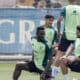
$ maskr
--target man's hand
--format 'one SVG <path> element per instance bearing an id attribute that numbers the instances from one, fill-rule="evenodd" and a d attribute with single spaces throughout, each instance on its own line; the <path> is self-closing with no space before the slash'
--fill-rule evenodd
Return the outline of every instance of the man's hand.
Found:
<path id="1" fill-rule="evenodd" d="M 63 56 L 60 58 L 60 62 L 64 62 L 66 64 L 68 62 L 70 64 L 77 60 L 78 59 L 74 56 L 70 56 L 66 57 L 67 56 Z"/>
<path id="2" fill-rule="evenodd" d="M 56 52 L 58 49 L 59 44 L 57 43 L 55 43 L 52 47 Z"/>
<path id="3" fill-rule="evenodd" d="M 60 58 L 60 62 L 62 62 L 66 64 L 67 62 L 67 57 L 65 55 Z"/>
<path id="4" fill-rule="evenodd" d="M 58 38 L 61 38 L 62 35 L 59 31 L 58 34 Z"/>
<path id="5" fill-rule="evenodd" d="M 59 46 L 59 45 L 60 44 L 56 43 L 51 47 L 54 48 L 55 48 Z"/>
<path id="6" fill-rule="evenodd" d="M 43 72 L 40 76 L 40 80 L 45 80 L 45 73 Z"/>

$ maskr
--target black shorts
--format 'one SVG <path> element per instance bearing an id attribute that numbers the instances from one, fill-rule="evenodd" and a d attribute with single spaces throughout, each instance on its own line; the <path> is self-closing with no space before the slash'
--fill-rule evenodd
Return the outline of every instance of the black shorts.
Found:
<path id="1" fill-rule="evenodd" d="M 30 72 L 35 72 L 41 74 L 43 71 L 37 68 L 34 62 L 32 61 L 28 62 L 29 73 Z M 52 69 L 50 68 L 45 74 L 45 78 L 51 78 Z"/>
<path id="2" fill-rule="evenodd" d="M 67 50 L 71 43 L 74 43 L 74 40 L 70 40 L 64 39 L 62 38 L 59 45 L 58 49 L 61 51 L 65 52 Z"/>
<path id="3" fill-rule="evenodd" d="M 28 62 L 28 67 L 30 72 L 35 72 L 41 74 L 43 71 L 37 68 L 34 63 L 35 62 L 32 61 Z"/>
<path id="4" fill-rule="evenodd" d="M 72 70 L 70 71 L 79 72 L 80 74 L 80 61 L 76 61 L 71 64 L 67 63 L 67 66 Z"/>

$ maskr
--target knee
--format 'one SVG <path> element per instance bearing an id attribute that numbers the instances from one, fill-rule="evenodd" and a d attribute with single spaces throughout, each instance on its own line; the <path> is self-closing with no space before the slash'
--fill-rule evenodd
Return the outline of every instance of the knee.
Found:
<path id="1" fill-rule="evenodd" d="M 64 55 L 60 53 L 62 52 L 58 51 L 55 58 L 55 63 L 58 63 L 59 64 L 62 56 Z"/>
<path id="2" fill-rule="evenodd" d="M 16 69 L 20 69 L 21 65 L 22 64 L 17 63 L 16 65 Z"/>
<path id="3" fill-rule="evenodd" d="M 61 65 L 59 66 L 67 66 L 67 62 L 69 62 L 65 59 L 61 59 L 59 64 Z"/>
<path id="4" fill-rule="evenodd" d="M 22 62 L 17 62 L 16 65 L 16 69 L 21 69 L 23 64 Z"/>
<path id="5" fill-rule="evenodd" d="M 60 63 L 60 59 L 59 58 L 55 58 L 55 63 L 58 64 Z"/>
<path id="6" fill-rule="evenodd" d="M 59 65 L 60 63 L 60 66 L 66 65 L 66 64 L 64 61 L 60 61 Z"/>

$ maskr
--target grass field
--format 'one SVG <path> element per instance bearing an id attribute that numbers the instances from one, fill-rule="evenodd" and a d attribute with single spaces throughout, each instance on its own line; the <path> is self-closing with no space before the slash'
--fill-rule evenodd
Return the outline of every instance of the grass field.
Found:
<path id="1" fill-rule="evenodd" d="M 0 80 L 12 80 L 12 77 L 15 66 L 15 63 L 0 63 Z M 23 71 L 19 79 L 20 80 L 39 80 L 39 75 L 34 73 L 30 73 L 25 71 Z M 69 72 L 70 77 L 71 79 L 69 80 L 80 80 L 80 73 Z M 55 80 L 63 80 L 63 76 L 60 74 L 62 73 L 60 73 Z M 74 78 L 76 79 L 73 79 Z"/>

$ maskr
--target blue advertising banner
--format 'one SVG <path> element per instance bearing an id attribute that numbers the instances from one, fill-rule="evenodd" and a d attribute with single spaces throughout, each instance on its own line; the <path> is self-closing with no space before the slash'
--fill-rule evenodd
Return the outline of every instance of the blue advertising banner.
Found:
<path id="1" fill-rule="evenodd" d="M 14 8 L 8 9 L 10 8 L 3 8 L 5 9 L 0 9 L 0 53 L 27 53 L 25 54 L 30 53 L 32 53 L 31 41 L 31 37 L 34 36 L 35 36 L 36 28 L 37 27 L 43 24 L 44 22 L 44 17 L 46 14 L 50 14 L 54 15 L 55 19 L 56 22 L 56 20 L 60 15 L 61 9 L 22 9 L 16 8 L 12 9 Z"/>

